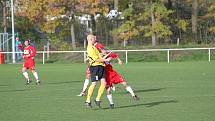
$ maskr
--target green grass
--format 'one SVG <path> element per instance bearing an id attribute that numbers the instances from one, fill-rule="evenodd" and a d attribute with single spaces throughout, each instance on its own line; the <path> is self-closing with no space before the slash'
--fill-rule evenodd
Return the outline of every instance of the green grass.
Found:
<path id="1" fill-rule="evenodd" d="M 130 85 L 134 88 L 136 93 L 141 97 L 141 101 L 134 101 L 125 91 L 122 86 L 118 85 L 116 90 L 113 94 L 116 108 L 112 110 L 108 109 L 108 104 L 105 94 L 102 98 L 102 109 L 98 109 L 93 105 L 93 109 L 86 109 L 84 105 L 85 97 L 76 97 L 82 86 L 85 75 L 86 65 L 82 64 L 48 64 L 42 65 L 38 64 L 37 68 L 43 84 L 37 87 L 34 82 L 29 86 L 25 86 L 25 81 L 22 76 L 20 70 L 22 66 L 17 64 L 0 65 L 0 121 L 114 121 L 112 120 L 119 121 L 213 121 L 215 118 L 214 114 L 215 110 L 215 65 L 214 61 L 210 62 L 204 61 L 192 62 L 173 62 L 169 64 L 165 62 L 161 63 L 131 63 L 122 66 L 114 65 L 117 70 L 127 79 Z"/>

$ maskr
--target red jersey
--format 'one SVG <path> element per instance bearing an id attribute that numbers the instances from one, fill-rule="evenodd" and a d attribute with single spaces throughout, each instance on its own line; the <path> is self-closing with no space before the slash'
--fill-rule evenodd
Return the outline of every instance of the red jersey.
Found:
<path id="1" fill-rule="evenodd" d="M 111 52 L 111 54 L 107 57 L 112 57 L 110 58 L 115 59 L 119 57 L 118 54 Z"/>
<path id="2" fill-rule="evenodd" d="M 103 51 L 104 49 L 104 47 L 101 43 L 97 42 L 95 43 L 94 44 L 94 45 L 97 49 L 100 53 L 102 49 Z"/>
<path id="3" fill-rule="evenodd" d="M 32 59 L 33 60 L 36 53 L 35 49 L 31 46 L 30 45 L 24 48 L 23 58 L 26 60 Z"/>
<path id="4" fill-rule="evenodd" d="M 23 67 L 27 68 L 25 69 L 35 70 L 35 66 L 34 57 L 36 53 L 35 49 L 31 46 L 30 45 L 24 48 L 23 58 L 25 59 L 24 65 L 23 63 Z"/>
<path id="5" fill-rule="evenodd" d="M 114 70 L 110 62 L 105 62 L 106 66 L 105 65 L 106 79 L 107 85 L 106 83 L 106 88 L 112 87 L 113 84 L 117 84 L 121 83 L 125 81 L 123 77 Z"/>
<path id="6" fill-rule="evenodd" d="M 104 46 L 100 43 L 98 42 L 97 41 L 94 45 L 99 52 L 101 52 L 101 50 L 104 50 Z M 111 54 L 107 57 L 110 57 L 114 59 L 118 58 L 118 54 L 111 52 Z M 105 53 L 108 54 L 110 52 Z"/>
<path id="7" fill-rule="evenodd" d="M 97 41 L 94 45 L 99 52 L 101 52 L 101 50 L 104 50 L 104 46 L 100 43 L 98 42 Z M 118 58 L 118 54 L 111 52 L 109 56 L 106 58 L 110 57 L 114 59 Z M 110 62 L 105 62 L 105 66 L 106 64 L 105 68 L 109 69 L 107 70 L 112 70 L 112 66 Z M 109 53 L 108 51 L 107 54 Z"/>

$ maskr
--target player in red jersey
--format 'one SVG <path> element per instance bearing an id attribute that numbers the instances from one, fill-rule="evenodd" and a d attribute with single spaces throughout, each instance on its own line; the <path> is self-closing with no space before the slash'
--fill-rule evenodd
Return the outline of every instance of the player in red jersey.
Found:
<path id="1" fill-rule="evenodd" d="M 27 80 L 26 85 L 30 84 L 31 82 L 31 80 L 27 72 L 28 69 L 31 70 L 31 71 L 33 74 L 36 80 L 36 84 L 38 85 L 40 84 L 40 80 L 39 79 L 38 74 L 35 70 L 35 65 L 34 58 L 36 53 L 35 49 L 31 46 L 29 41 L 27 39 L 24 43 L 25 46 L 23 54 L 23 57 L 25 61 L 23 65 L 22 72 L 24 76 Z"/>
<path id="2" fill-rule="evenodd" d="M 125 88 L 132 96 L 134 100 L 139 100 L 139 97 L 136 95 L 135 95 L 133 90 L 127 83 L 123 77 L 114 70 L 110 62 L 105 62 L 106 66 L 105 65 L 106 76 L 106 80 L 107 84 L 106 87 L 107 93 L 107 97 L 110 103 L 110 108 L 114 108 L 114 105 L 111 92 L 111 88 L 113 87 L 113 84 L 122 84 Z M 117 59 L 119 64 L 120 64 L 121 66 L 122 62 L 117 54 L 112 52 L 109 52 L 105 50 L 103 45 L 101 43 L 95 42 L 94 45 L 99 51 L 101 53 L 104 55 L 108 54 L 107 58 Z M 84 88 L 86 91 L 86 89 L 88 85 L 89 84 L 84 83 L 84 86 L 82 92 L 77 96 L 83 96 L 85 93 Z M 87 71 L 87 78 L 90 78 L 90 71 Z M 86 80 L 85 81 L 86 83 Z"/>
<path id="3" fill-rule="evenodd" d="M 111 92 L 111 86 L 112 88 L 114 83 L 114 85 L 118 84 L 122 84 L 129 93 L 130 93 L 134 100 L 139 100 L 139 97 L 136 95 L 135 94 L 133 90 L 127 83 L 123 77 L 114 70 L 110 62 L 105 62 L 106 81 L 107 85 L 106 83 L 107 97 L 108 99 L 110 104 L 110 108 L 114 108 L 114 105 Z M 117 54 L 112 52 L 109 52 L 105 50 L 103 45 L 101 43 L 95 42 L 94 46 L 104 55 L 109 54 L 107 57 L 108 58 L 117 59 L 119 64 L 120 64 L 121 66 L 122 62 Z"/>
<path id="4" fill-rule="evenodd" d="M 114 105 L 111 92 L 111 88 L 113 85 L 114 83 L 114 85 L 118 84 L 122 84 L 126 90 L 130 93 L 134 100 L 139 100 L 139 97 L 136 95 L 135 94 L 133 90 L 127 83 L 125 79 L 113 69 L 112 64 L 109 62 L 105 62 L 106 67 L 105 65 L 106 78 L 106 81 L 107 85 L 106 83 L 107 97 L 108 99 L 110 104 L 110 108 L 114 108 Z M 111 53 L 108 57 L 113 59 L 117 59 L 119 64 L 120 64 L 121 66 L 122 62 L 117 54 L 113 53 Z"/>

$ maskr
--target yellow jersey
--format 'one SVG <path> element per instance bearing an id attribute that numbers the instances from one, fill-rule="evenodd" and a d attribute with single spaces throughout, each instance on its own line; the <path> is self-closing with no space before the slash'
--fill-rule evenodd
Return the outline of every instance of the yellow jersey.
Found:
<path id="1" fill-rule="evenodd" d="M 88 45 L 87 48 L 87 53 L 89 62 L 91 66 L 98 66 L 99 65 L 104 66 L 106 65 L 102 62 L 100 62 L 97 60 L 102 58 L 99 52 L 94 46 L 90 45 Z"/>

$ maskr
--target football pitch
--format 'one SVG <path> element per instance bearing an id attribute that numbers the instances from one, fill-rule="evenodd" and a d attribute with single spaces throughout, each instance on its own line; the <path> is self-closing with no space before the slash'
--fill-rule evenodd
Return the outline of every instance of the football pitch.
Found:
<path id="1" fill-rule="evenodd" d="M 98 109 L 93 103 L 93 109 L 87 109 L 84 105 L 85 97 L 77 97 L 82 87 L 85 78 L 86 64 L 36 64 L 42 85 L 36 86 L 34 79 L 30 86 L 25 86 L 25 81 L 21 73 L 22 64 L 8 64 L 0 65 L 0 121 L 214 121 L 215 119 L 215 62 L 197 61 L 195 62 L 173 62 L 169 64 L 164 62 L 138 63 L 131 63 L 120 66 L 114 64 L 114 68 L 118 71 L 125 77 L 129 84 L 135 91 L 137 95 L 141 98 L 139 101 L 134 101 L 121 85 L 116 85 L 116 91 L 112 93 L 115 104 L 115 109 L 108 109 L 109 104 L 104 92 L 102 99 L 102 108 Z M 31 73 L 28 74 L 32 77 Z M 93 93 L 96 94 L 97 90 Z"/>

